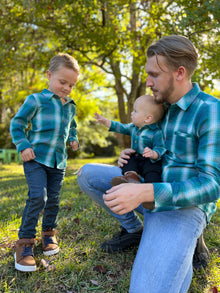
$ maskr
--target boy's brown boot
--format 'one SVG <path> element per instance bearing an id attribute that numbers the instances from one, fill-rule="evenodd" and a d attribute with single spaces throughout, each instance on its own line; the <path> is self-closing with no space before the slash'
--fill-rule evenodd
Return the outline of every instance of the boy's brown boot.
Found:
<path id="1" fill-rule="evenodd" d="M 42 242 L 43 254 L 47 256 L 53 255 L 58 253 L 59 251 L 59 247 L 56 239 L 55 232 L 56 234 L 55 230 L 51 229 L 46 230 L 48 231 L 42 231 Z"/>
<path id="2" fill-rule="evenodd" d="M 35 261 L 33 252 L 34 238 L 31 239 L 27 238 L 22 238 L 18 240 L 17 239 L 15 250 L 15 256 L 14 254 L 15 260 L 15 268 L 20 271 L 25 272 L 29 272 L 36 271 L 36 263 Z"/>
<path id="3" fill-rule="evenodd" d="M 112 178 L 111 181 L 111 185 L 114 186 L 124 183 L 141 183 L 139 175 L 134 171 L 128 171 L 123 175 L 125 176 L 117 176 Z"/>

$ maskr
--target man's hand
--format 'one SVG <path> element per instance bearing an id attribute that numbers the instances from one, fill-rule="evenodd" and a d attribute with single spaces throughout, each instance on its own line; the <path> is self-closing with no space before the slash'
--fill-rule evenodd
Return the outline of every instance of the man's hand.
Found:
<path id="1" fill-rule="evenodd" d="M 154 200 L 154 193 L 153 184 L 143 183 L 144 184 L 126 183 L 115 186 L 108 190 L 106 192 L 103 196 L 104 202 L 113 212 L 119 215 L 122 215 L 131 211 L 138 207 L 141 203 L 146 202 L 153 202 Z"/>
<path id="2" fill-rule="evenodd" d="M 159 157 L 158 153 L 147 147 L 146 147 L 143 152 L 143 157 L 149 158 L 155 160 L 157 160 Z"/>
<path id="3" fill-rule="evenodd" d="M 94 116 L 97 121 L 97 123 L 102 124 L 107 127 L 110 128 L 111 124 L 111 120 L 108 119 L 102 116 L 96 112 L 94 115 Z"/>
<path id="4" fill-rule="evenodd" d="M 129 160 L 131 155 L 131 154 L 135 153 L 135 150 L 134 150 L 130 148 L 126 149 L 125 148 L 122 152 L 121 150 L 120 156 L 118 160 L 118 165 L 119 167 L 123 167 L 123 165 L 128 163 L 127 159 L 128 160 Z"/>
<path id="5" fill-rule="evenodd" d="M 28 148 L 21 151 L 21 157 L 23 161 L 23 162 L 30 161 L 34 159 L 36 157 L 32 148 Z"/>
<path id="6" fill-rule="evenodd" d="M 78 149 L 78 145 L 79 146 L 77 141 L 70 141 L 70 145 L 73 151 L 76 151 Z"/>

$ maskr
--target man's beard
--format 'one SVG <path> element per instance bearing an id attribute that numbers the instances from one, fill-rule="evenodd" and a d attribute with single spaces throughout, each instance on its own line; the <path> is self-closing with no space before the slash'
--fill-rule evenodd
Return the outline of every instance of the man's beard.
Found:
<path id="1" fill-rule="evenodd" d="M 170 78 L 166 89 L 162 91 L 157 91 L 156 89 L 156 93 L 158 93 L 158 95 L 154 95 L 155 101 L 159 104 L 165 103 L 169 101 L 172 94 L 174 90 L 174 86 L 173 77 L 172 75 Z"/>

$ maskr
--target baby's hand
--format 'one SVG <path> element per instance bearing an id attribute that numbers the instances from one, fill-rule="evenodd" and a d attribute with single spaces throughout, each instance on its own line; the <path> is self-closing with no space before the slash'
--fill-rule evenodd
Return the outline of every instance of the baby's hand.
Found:
<path id="1" fill-rule="evenodd" d="M 36 157 L 34 152 L 32 148 L 28 148 L 21 151 L 21 157 L 23 161 L 24 162 L 32 160 Z"/>
<path id="2" fill-rule="evenodd" d="M 72 141 L 71 140 L 70 145 L 73 151 L 76 151 L 78 149 L 78 145 L 79 146 L 77 141 Z"/>
<path id="3" fill-rule="evenodd" d="M 152 150 L 153 149 L 151 149 L 147 147 L 146 147 L 143 152 L 143 157 L 149 158 L 154 160 L 158 159 L 159 156 L 157 152 Z"/>
<path id="4" fill-rule="evenodd" d="M 96 112 L 95 114 L 94 112 L 94 117 L 97 121 L 97 123 L 102 124 L 107 127 L 110 128 L 111 124 L 111 120 L 108 119 L 102 116 Z"/>

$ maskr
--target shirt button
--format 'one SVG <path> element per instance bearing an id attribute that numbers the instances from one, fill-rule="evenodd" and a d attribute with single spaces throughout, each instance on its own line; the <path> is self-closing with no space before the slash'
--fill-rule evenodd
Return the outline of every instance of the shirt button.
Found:
<path id="1" fill-rule="evenodd" d="M 134 142 L 137 143 L 137 140 Z"/>

